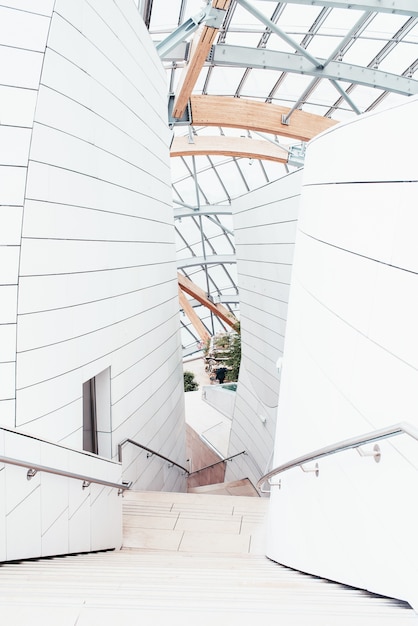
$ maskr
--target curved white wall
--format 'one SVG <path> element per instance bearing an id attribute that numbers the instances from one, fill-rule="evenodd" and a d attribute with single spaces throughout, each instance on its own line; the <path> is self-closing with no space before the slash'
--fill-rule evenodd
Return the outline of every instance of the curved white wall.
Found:
<path id="1" fill-rule="evenodd" d="M 382 113 L 363 116 L 353 122 L 336 127 L 311 142 L 308 147 L 289 310 L 275 450 L 275 466 L 327 444 L 405 420 L 418 428 L 416 392 L 418 385 L 418 297 L 418 248 L 416 244 L 418 183 L 416 160 L 418 99 L 411 99 L 408 103 Z M 273 488 L 268 556 L 282 563 L 318 575 L 407 600 L 418 607 L 415 564 L 418 557 L 416 534 L 417 512 L 414 500 L 418 484 L 418 443 L 404 436 L 381 442 L 382 461 L 378 464 L 351 451 L 321 461 L 319 478 L 293 469 L 282 476 L 282 489 Z"/>
<path id="2" fill-rule="evenodd" d="M 280 379 L 276 364 L 283 354 L 288 302 L 301 187 L 301 169 L 273 183 L 239 198 L 233 202 L 234 225 L 240 304 L 242 357 L 231 431 L 229 456 L 246 449 L 248 455 L 239 457 L 227 465 L 226 480 L 233 480 L 248 477 L 254 484 L 268 468 L 272 458 Z"/>
<path id="3" fill-rule="evenodd" d="M 99 428 L 99 454 L 117 460 L 117 444 L 129 436 L 184 465 L 185 457 L 184 408 L 173 219 L 171 205 L 165 73 L 133 0 L 32 0 L 14 0 L 9 7 L 6 0 L 0 9 L 2 23 L 0 49 L 0 205 L 0 299 L 0 426 L 81 451 L 82 447 L 82 384 L 99 375 L 106 418 Z M 184 476 L 157 460 L 126 446 L 123 458 L 124 477 L 140 488 L 185 490 Z M 61 500 L 49 520 L 65 515 Z M 7 454 L 18 457 L 25 453 L 18 445 Z M 81 508 L 101 499 L 86 497 Z M 14 498 L 13 509 L 18 516 L 19 499 Z"/>

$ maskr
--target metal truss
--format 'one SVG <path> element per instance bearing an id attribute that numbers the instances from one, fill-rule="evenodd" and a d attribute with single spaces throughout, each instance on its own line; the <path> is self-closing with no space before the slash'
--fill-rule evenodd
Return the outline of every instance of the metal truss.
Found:
<path id="1" fill-rule="evenodd" d="M 362 85 L 408 96 L 418 94 L 418 81 L 410 78 L 392 74 L 376 69 L 359 66 L 337 61 L 332 61 L 322 69 L 322 67 L 313 66 L 311 62 L 300 55 L 265 49 L 257 49 L 241 46 L 215 45 L 212 49 L 212 59 L 215 65 L 275 70 L 309 75 L 333 81 L 344 81 L 348 83 Z M 326 60 L 322 60 L 323 65 Z"/>
<path id="2" fill-rule="evenodd" d="M 212 255 L 207 255 L 206 257 L 200 256 L 194 256 L 190 258 L 177 260 L 177 268 L 182 269 L 195 266 L 215 265 L 234 264 L 236 263 L 236 258 L 235 254 L 214 254 Z"/>
<path id="3" fill-rule="evenodd" d="M 388 13 L 401 15 L 418 16 L 418 6 L 416 0 L 328 0 L 288 0 L 286 4 L 291 4 L 320 7 L 327 7 L 341 9 L 350 9 L 367 11 Z M 266 0 L 271 2 L 275 2 L 278 0 Z"/>

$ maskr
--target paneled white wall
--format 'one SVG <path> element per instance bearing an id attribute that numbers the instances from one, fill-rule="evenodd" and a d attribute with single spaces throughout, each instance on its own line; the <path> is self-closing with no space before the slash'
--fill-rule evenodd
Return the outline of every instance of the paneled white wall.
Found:
<path id="1" fill-rule="evenodd" d="M 2 502 L 0 521 L 0 561 L 15 560 L 32 556 L 44 556 L 104 549 L 111 547 L 119 548 L 122 542 L 121 496 L 115 488 L 92 483 L 83 488 L 83 481 L 42 472 L 37 472 L 33 478 L 27 479 L 27 468 L 18 467 L 8 464 L 0 464 L 0 497 Z M 0 429 L 0 455 L 24 460 L 66 472 L 71 472 L 120 484 L 122 470 L 119 464 L 106 459 L 101 459 L 88 453 L 76 451 L 6 429 Z"/>
<path id="2" fill-rule="evenodd" d="M 13 428 L 15 424 L 16 323 L 22 220 L 29 153 L 37 95 L 53 4 L 51 0 L 35 0 L 31 3 L 5 0 L 0 9 L 0 287 L 0 424 Z"/>
<path id="3" fill-rule="evenodd" d="M 298 170 L 274 183 L 265 186 L 236 200 L 233 204 L 234 223 L 240 303 L 242 349 L 242 358 L 232 424 L 229 455 L 245 450 L 250 454 L 236 458 L 227 468 L 226 479 L 231 480 L 247 477 L 256 482 L 266 469 L 272 458 L 280 379 L 276 364 L 283 354 L 288 302 L 301 186 L 302 171 Z"/>
<path id="4" fill-rule="evenodd" d="M 82 450 L 82 383 L 105 372 L 110 381 L 106 391 L 109 418 L 99 437 L 99 453 L 117 458 L 117 443 L 129 436 L 182 464 L 186 461 L 183 389 L 173 220 L 171 205 L 165 73 L 133 0 L 32 0 L 15 0 L 8 5 L 7 0 L 0 7 L 0 113 L 0 300 L 0 425 L 77 450 Z M 142 489 L 185 489 L 185 478 L 156 458 L 148 459 L 137 449 L 125 447 L 123 461 L 124 477 Z"/>
<path id="5" fill-rule="evenodd" d="M 405 104 L 381 113 L 361 116 L 354 122 L 339 126 L 312 141 L 308 147 L 288 319 L 275 450 L 276 465 L 320 447 L 405 420 L 417 428 L 418 336 L 417 324 L 418 250 L 416 245 L 418 182 L 416 160 L 418 99 L 414 98 Z M 269 557 L 295 568 L 408 601 L 418 608 L 416 577 L 418 512 L 414 498 L 418 487 L 418 442 L 403 436 L 379 442 L 382 454 L 380 463 L 351 451 L 333 456 L 319 463 L 319 477 L 294 469 L 281 476 L 282 489 L 273 489 Z"/>

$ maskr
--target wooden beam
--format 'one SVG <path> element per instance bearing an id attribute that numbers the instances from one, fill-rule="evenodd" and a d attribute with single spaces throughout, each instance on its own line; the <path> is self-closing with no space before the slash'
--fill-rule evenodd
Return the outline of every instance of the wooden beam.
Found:
<path id="1" fill-rule="evenodd" d="M 183 292 L 179 287 L 178 291 L 179 293 L 179 297 L 180 307 L 188 318 L 195 329 L 202 342 L 205 343 L 211 338 L 205 327 L 189 302 Z"/>
<path id="2" fill-rule="evenodd" d="M 196 33 L 192 41 L 190 59 L 184 70 L 180 79 L 179 87 L 175 99 L 173 109 L 172 117 L 180 119 L 183 115 L 200 73 L 211 49 L 219 29 L 209 26 L 203 24 Z M 216 9 L 227 10 L 231 0 L 213 0 L 212 7 Z"/>
<path id="3" fill-rule="evenodd" d="M 199 155 L 220 155 L 269 160 L 283 163 L 287 163 L 288 159 L 288 152 L 268 141 L 259 140 L 255 140 L 247 138 L 220 136 L 201 136 L 193 138 L 193 143 L 190 143 L 188 137 L 183 137 L 179 136 L 174 138 L 170 153 L 172 157 L 178 156 Z"/>
<path id="4" fill-rule="evenodd" d="M 199 287 L 194 283 L 183 275 L 178 272 L 178 281 L 180 289 L 200 302 L 204 306 L 210 310 L 228 325 L 233 328 L 237 324 L 238 320 L 234 316 L 228 309 L 219 303 L 217 304 L 209 300 L 204 290 Z"/>
<path id="5" fill-rule="evenodd" d="M 191 100 L 192 124 L 196 126 L 220 126 L 245 129 L 288 137 L 302 141 L 308 141 L 320 133 L 338 123 L 334 120 L 313 114 L 297 110 L 293 112 L 288 125 L 281 123 L 282 115 L 287 115 L 291 109 L 273 104 L 225 96 L 211 96 L 193 95 Z"/>

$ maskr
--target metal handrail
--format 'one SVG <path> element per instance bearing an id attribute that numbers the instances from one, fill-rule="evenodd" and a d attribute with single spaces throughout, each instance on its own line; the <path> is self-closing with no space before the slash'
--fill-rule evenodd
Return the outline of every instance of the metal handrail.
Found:
<path id="1" fill-rule="evenodd" d="M 43 472 L 80 480 L 83 481 L 83 487 L 87 487 L 91 483 L 99 484 L 118 489 L 120 493 L 131 488 L 132 482 L 127 482 L 117 483 L 81 474 L 58 469 L 43 465 L 0 455 L 0 463 L 5 463 L 29 469 L 28 470 L 27 477 L 29 481 L 37 472 Z"/>
<path id="2" fill-rule="evenodd" d="M 384 439 L 402 434 L 407 434 L 418 441 L 418 429 L 414 427 L 406 422 L 400 422 L 400 423 L 362 435 L 337 442 L 296 458 L 281 465 L 273 469 L 261 477 L 257 482 L 257 487 L 261 492 L 263 484 L 275 476 L 288 470 L 319 459 L 334 454 L 350 449 L 355 449 L 361 446 Z"/>
<path id="3" fill-rule="evenodd" d="M 243 454 L 246 455 L 247 453 L 246 451 L 242 451 L 229 457 L 220 460 L 214 463 L 189 473 L 189 476 L 191 476 L 198 473 L 202 471 L 213 467 L 221 463 L 223 463 L 233 459 L 234 458 Z"/>
<path id="4" fill-rule="evenodd" d="M 166 461 L 171 465 L 173 465 L 179 468 L 184 471 L 188 476 L 190 472 L 188 469 L 182 466 L 161 454 L 131 439 L 127 438 L 118 444 L 118 458 L 119 462 L 122 462 L 122 449 L 125 444 L 129 443 L 138 447 L 146 451 L 152 455 L 158 456 L 160 458 Z"/>

